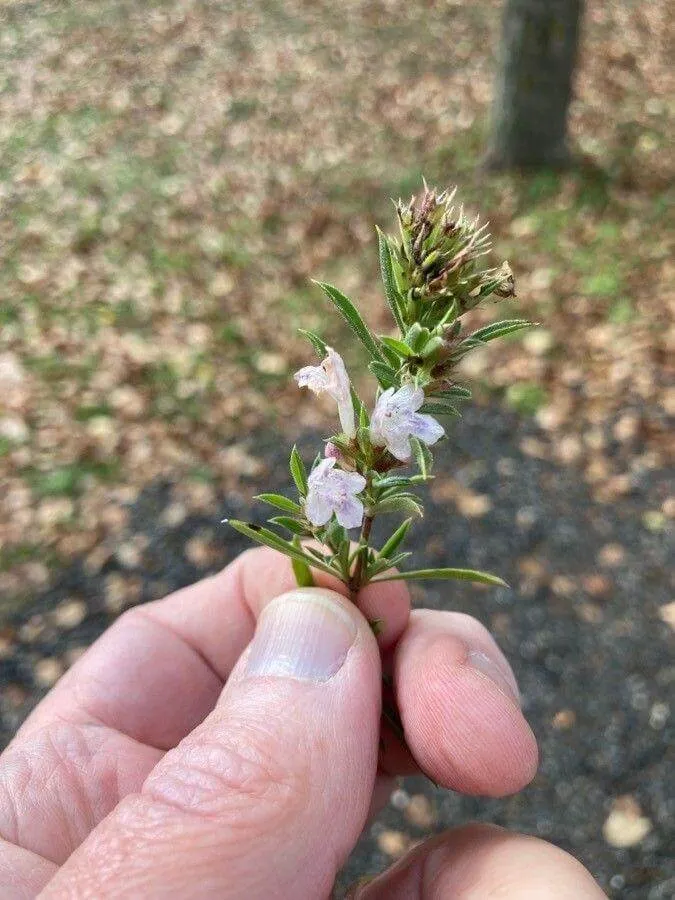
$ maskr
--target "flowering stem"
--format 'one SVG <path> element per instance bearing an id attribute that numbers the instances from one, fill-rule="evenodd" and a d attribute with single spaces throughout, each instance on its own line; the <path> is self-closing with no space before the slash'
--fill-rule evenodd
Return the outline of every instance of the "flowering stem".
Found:
<path id="1" fill-rule="evenodd" d="M 358 552 L 354 571 L 349 580 L 349 585 L 350 591 L 354 597 L 360 588 L 363 575 L 363 563 L 371 530 L 373 523 L 373 517 L 366 515 L 363 521 L 359 542 L 363 549 Z"/>

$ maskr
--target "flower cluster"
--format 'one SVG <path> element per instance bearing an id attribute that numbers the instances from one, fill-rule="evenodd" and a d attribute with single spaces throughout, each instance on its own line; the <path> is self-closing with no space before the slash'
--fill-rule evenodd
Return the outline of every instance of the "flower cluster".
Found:
<path id="1" fill-rule="evenodd" d="M 502 580 L 483 572 L 454 568 L 396 571 L 409 554 L 400 550 L 415 517 L 422 514 L 422 503 L 415 489 L 431 477 L 432 449 L 446 433 L 438 418 L 459 416 L 456 404 L 471 397 L 470 389 L 456 381 L 455 368 L 466 352 L 532 324 L 520 319 L 498 321 L 466 334 L 465 315 L 487 296 L 513 297 L 513 277 L 507 263 L 498 268 L 484 268 L 481 262 L 490 244 L 484 228 L 453 207 L 454 193 L 437 193 L 426 186 L 420 195 L 397 207 L 399 238 L 378 233 L 380 264 L 385 296 L 398 333 L 378 336 L 371 331 L 353 302 L 333 285 L 317 283 L 348 324 L 367 355 L 368 366 L 377 383 L 372 404 L 365 405 L 352 386 L 342 356 L 315 334 L 301 329 L 319 355 L 319 365 L 306 365 L 294 374 L 298 385 L 318 394 L 327 394 L 335 401 L 341 430 L 330 436 L 308 472 L 295 446 L 290 456 L 290 470 L 299 498 L 266 492 L 258 497 L 281 513 L 268 520 L 270 527 L 230 521 L 238 531 L 291 557 L 298 584 L 312 584 L 312 568 L 337 576 L 354 592 L 368 582 L 394 579 L 459 578 L 499 585 Z M 371 528 L 375 517 L 394 514 L 403 518 L 379 550 L 370 545 Z M 348 531 L 361 528 L 357 545 L 351 543 Z"/>
<path id="2" fill-rule="evenodd" d="M 407 383 L 399 389 L 389 388 L 378 397 L 370 422 L 369 435 L 373 448 L 383 447 L 397 460 L 403 462 L 410 460 L 412 453 L 410 438 L 414 437 L 429 445 L 436 443 L 445 433 L 441 425 L 430 415 L 417 412 L 424 402 L 424 391 Z M 366 479 L 356 473 L 333 468 L 340 455 L 335 443 L 328 442 L 326 447 L 327 458 L 318 464 L 308 479 L 309 489 L 305 502 L 306 515 L 311 523 L 317 526 L 325 525 L 334 511 L 339 523 L 346 528 L 361 527 L 364 510 L 363 503 L 354 496 L 366 487 Z M 326 392 L 337 402 L 340 421 L 346 438 L 355 438 L 355 415 L 350 383 L 344 363 L 340 355 L 332 347 L 326 347 L 326 356 L 320 366 L 306 366 L 294 374 L 299 386 L 308 388 L 318 394 Z"/>

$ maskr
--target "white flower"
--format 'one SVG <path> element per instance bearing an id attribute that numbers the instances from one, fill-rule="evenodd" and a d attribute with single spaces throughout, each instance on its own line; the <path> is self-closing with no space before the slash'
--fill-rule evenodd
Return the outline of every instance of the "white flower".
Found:
<path id="1" fill-rule="evenodd" d="M 354 411 L 350 388 L 350 383 L 343 360 L 339 354 L 331 348 L 327 347 L 327 355 L 320 366 L 307 366 L 295 373 L 294 377 L 300 387 L 307 387 L 315 393 L 320 394 L 326 392 L 337 401 L 338 413 L 343 431 L 349 438 L 354 437 L 356 432 Z"/>
<path id="2" fill-rule="evenodd" d="M 402 461 L 407 461 L 411 456 L 410 435 L 415 437 L 427 444 L 433 444 L 444 435 L 444 428 L 430 415 L 417 413 L 424 401 L 424 392 L 420 387 L 416 388 L 411 385 L 405 385 L 396 391 L 393 387 L 383 392 L 378 399 L 371 419 L 370 432 L 372 443 L 376 446 L 385 446 L 393 456 Z"/>
<path id="3" fill-rule="evenodd" d="M 364 511 L 364 505 L 355 495 L 361 492 L 366 486 L 366 479 L 357 473 L 334 468 L 337 461 L 333 458 L 327 458 L 320 461 L 308 477 L 308 492 L 305 502 L 305 513 L 310 522 L 316 526 L 324 526 L 335 512 L 339 524 L 347 529 L 361 527 Z"/>

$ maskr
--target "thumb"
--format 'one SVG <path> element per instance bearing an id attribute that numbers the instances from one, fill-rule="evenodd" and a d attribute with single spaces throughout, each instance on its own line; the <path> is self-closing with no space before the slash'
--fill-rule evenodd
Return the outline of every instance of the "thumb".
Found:
<path id="1" fill-rule="evenodd" d="M 148 777 L 140 794 L 126 798 L 72 855 L 42 894 L 43 898 L 83 896 L 165 898 L 327 898 L 337 871 L 357 840 L 367 816 L 376 771 L 380 706 L 380 664 L 375 638 L 356 607 L 332 591 L 314 588 L 294 591 L 272 600 L 261 614 L 253 640 L 237 664 L 212 714 L 176 748 L 168 752 Z"/>

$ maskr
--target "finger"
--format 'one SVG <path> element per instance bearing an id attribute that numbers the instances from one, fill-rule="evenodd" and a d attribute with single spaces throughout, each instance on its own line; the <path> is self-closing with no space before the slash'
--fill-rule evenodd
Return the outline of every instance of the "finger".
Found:
<path id="1" fill-rule="evenodd" d="M 472 825 L 445 833 L 421 844 L 384 874 L 350 895 L 355 900 L 395 900 L 451 898 L 455 900 L 483 900 L 488 897 L 498 897 L 502 900 L 600 900 L 605 896 L 586 869 L 574 858 L 560 849 L 537 838 L 509 833 L 494 826 Z"/>
<path id="2" fill-rule="evenodd" d="M 352 604 L 333 592 L 305 588 L 273 600 L 261 616 L 253 642 L 236 667 L 213 713 L 155 767 L 140 793 L 126 798 L 72 855 L 46 889 L 42 897 L 156 897 L 215 896 L 226 899 L 278 897 L 326 898 L 339 868 L 358 837 L 367 816 L 375 777 L 380 708 L 379 650 L 368 624 Z"/>
<path id="3" fill-rule="evenodd" d="M 55 873 L 57 868 L 54 864 L 28 851 L 13 844 L 0 840 L 0 896 L 5 900 L 32 900 L 37 896 L 44 885 Z"/>
<path id="4" fill-rule="evenodd" d="M 176 745 L 213 707 L 221 688 L 252 635 L 257 617 L 271 599 L 296 587 L 290 560 L 271 550 L 263 548 L 247 551 L 219 574 L 178 591 L 162 600 L 136 607 L 121 617 L 66 674 L 30 716 L 17 734 L 20 739 L 54 721 L 103 724 L 141 742 L 164 750 Z M 367 618 L 383 622 L 378 641 L 384 649 L 398 639 L 407 622 L 410 608 L 407 589 L 397 582 L 366 586 L 357 600 Z M 337 579 L 316 571 L 316 584 L 347 594 L 346 586 Z"/>
<path id="5" fill-rule="evenodd" d="M 60 864 L 125 795 L 138 790 L 166 749 L 174 746 L 212 711 L 224 682 L 253 634 L 256 618 L 270 599 L 295 585 L 290 562 L 271 550 L 255 549 L 245 553 L 218 575 L 179 591 L 165 599 L 133 609 L 120 618 L 65 675 L 31 715 L 3 756 L 0 772 L 0 837 Z M 369 617 L 382 618 L 389 624 L 385 639 L 395 640 L 407 620 L 409 608 L 407 592 L 394 585 L 371 586 L 364 595 Z M 317 572 L 317 581 L 331 579 Z"/>
<path id="6" fill-rule="evenodd" d="M 489 633 L 477 620 L 462 614 L 417 609 L 411 614 L 410 623 L 394 651 L 394 675 L 396 695 L 408 746 L 417 764 L 438 783 L 467 794 L 502 796 L 519 790 L 535 776 L 538 758 L 536 741 L 520 709 L 515 679 L 506 660 Z M 405 760 L 394 761 L 393 765 L 401 768 Z"/>

